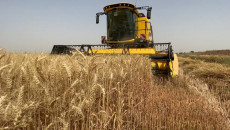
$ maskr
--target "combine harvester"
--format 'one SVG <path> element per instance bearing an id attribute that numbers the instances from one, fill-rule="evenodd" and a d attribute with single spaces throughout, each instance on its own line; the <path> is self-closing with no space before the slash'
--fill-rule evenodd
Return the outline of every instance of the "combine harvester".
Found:
<path id="1" fill-rule="evenodd" d="M 147 56 L 151 58 L 151 62 L 152 70 L 154 74 L 159 74 L 168 75 L 172 77 L 176 76 L 178 73 L 178 60 L 176 54 L 173 54 L 171 43 L 154 43 L 153 37 L 152 26 L 149 20 L 151 17 L 151 13 L 152 7 L 147 6 L 141 7 L 136 7 L 132 4 L 128 3 L 118 3 L 114 4 L 108 5 L 104 7 L 104 12 L 100 12 L 96 14 L 96 23 L 98 24 L 100 15 L 107 15 L 107 41 L 105 36 L 101 37 L 102 44 L 98 45 L 54 45 L 51 54 L 71 54 L 78 50 L 83 53 L 88 55 L 103 54 L 103 55 L 110 54 L 130 54 L 143 55 Z M 143 9 L 147 9 L 147 17 L 142 13 L 137 12 Z"/>

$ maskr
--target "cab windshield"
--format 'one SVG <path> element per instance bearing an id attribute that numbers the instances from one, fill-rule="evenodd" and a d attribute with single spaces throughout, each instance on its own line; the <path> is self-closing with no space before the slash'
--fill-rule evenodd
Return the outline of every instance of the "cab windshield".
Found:
<path id="1" fill-rule="evenodd" d="M 115 9 L 110 11 L 107 14 L 107 40 L 112 41 L 121 41 L 134 39 L 136 34 L 135 35 L 136 31 L 135 31 L 137 27 L 135 22 L 136 22 L 137 17 L 135 13 L 132 11 L 128 9 Z"/>

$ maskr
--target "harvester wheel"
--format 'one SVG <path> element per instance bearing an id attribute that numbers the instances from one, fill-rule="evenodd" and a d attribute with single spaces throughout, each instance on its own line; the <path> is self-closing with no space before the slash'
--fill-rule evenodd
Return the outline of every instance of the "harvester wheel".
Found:
<path id="1" fill-rule="evenodd" d="M 173 70 L 173 74 L 174 72 L 173 76 L 178 75 L 179 71 L 179 67 L 178 58 L 176 54 L 174 54 L 174 60 L 172 62 Z"/>

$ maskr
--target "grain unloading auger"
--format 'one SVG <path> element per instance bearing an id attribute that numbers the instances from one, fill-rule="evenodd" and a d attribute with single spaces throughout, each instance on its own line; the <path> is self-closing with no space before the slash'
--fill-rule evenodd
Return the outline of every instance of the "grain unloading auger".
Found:
<path id="1" fill-rule="evenodd" d="M 130 54 L 145 55 L 151 57 L 151 63 L 152 69 L 154 74 L 167 74 L 173 77 L 178 74 L 178 60 L 176 54 L 173 54 L 171 43 L 155 43 L 153 40 L 152 26 L 149 20 L 151 17 L 151 13 L 152 7 L 147 6 L 141 7 L 136 7 L 132 4 L 128 3 L 118 3 L 114 4 L 108 5 L 104 7 L 104 12 L 100 12 L 96 14 L 96 23 L 98 24 L 100 15 L 107 15 L 107 41 L 105 36 L 102 36 L 102 44 L 98 45 L 54 45 L 51 54 L 70 54 L 74 53 L 77 49 L 82 52 L 89 55 L 102 54 L 106 55 L 107 54 Z M 142 9 L 147 9 L 147 17 L 142 13 L 137 12 Z"/>

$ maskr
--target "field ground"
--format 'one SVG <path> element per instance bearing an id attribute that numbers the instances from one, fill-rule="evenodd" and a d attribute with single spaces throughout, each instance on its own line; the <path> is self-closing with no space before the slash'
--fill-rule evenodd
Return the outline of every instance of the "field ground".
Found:
<path id="1" fill-rule="evenodd" d="M 190 54 L 184 54 L 179 56 L 186 58 L 190 58 L 194 60 L 200 60 L 206 62 L 213 63 L 217 63 L 225 65 L 230 65 L 230 54 L 229 56 L 223 55 L 206 55 Z"/>
<path id="2" fill-rule="evenodd" d="M 197 52 L 194 54 L 201 55 L 226 55 L 230 56 L 230 50 L 229 49 L 227 50 L 211 50 L 203 52 Z"/>
<path id="3" fill-rule="evenodd" d="M 78 54 L 72 56 L 41 54 L 26 54 L 6 53 L 2 52 L 0 55 L 0 129 L 230 129 L 229 114 L 230 116 L 230 93 L 230 67 L 224 64 L 207 62 L 203 60 L 192 59 L 188 56 L 179 56 L 180 66 L 180 75 L 173 79 L 153 76 L 151 72 L 150 60 L 146 57 L 125 55 L 115 56 L 94 56 L 90 57 Z"/>

